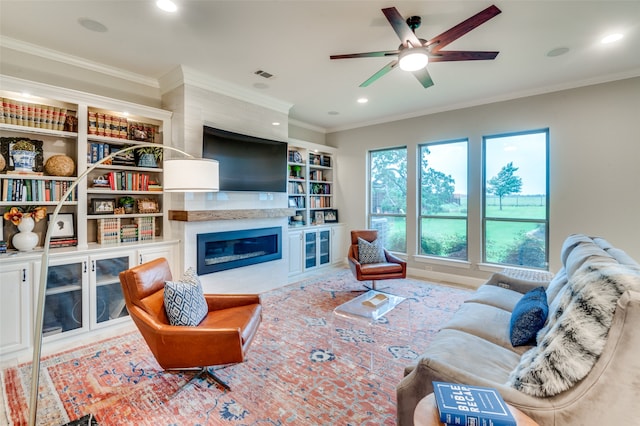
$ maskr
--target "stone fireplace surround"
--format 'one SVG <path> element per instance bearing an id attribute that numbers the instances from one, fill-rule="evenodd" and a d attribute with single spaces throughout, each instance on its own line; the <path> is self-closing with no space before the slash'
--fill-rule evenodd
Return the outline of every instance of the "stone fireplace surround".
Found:
<path id="1" fill-rule="evenodd" d="M 288 246 L 286 237 L 288 222 L 288 218 L 292 213 L 291 209 L 281 208 L 267 208 L 263 209 L 193 210 L 169 210 L 169 217 L 172 230 L 184 236 L 182 240 L 182 250 L 184 254 L 184 262 L 183 269 L 190 267 L 197 269 L 197 235 L 215 232 L 241 231 L 253 229 L 277 227 L 281 229 L 282 258 L 270 261 L 212 273 L 199 276 L 205 293 L 259 293 L 286 285 L 288 281 Z M 176 277 L 180 275 L 173 273 Z"/>

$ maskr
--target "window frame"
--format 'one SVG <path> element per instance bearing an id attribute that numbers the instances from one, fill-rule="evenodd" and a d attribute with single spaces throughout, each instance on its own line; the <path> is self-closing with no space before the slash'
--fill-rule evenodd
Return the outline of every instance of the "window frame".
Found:
<path id="1" fill-rule="evenodd" d="M 377 217 L 384 218 L 388 217 L 395 218 L 404 218 L 404 250 L 400 251 L 394 250 L 390 247 L 389 251 L 400 253 L 407 253 L 407 212 L 408 208 L 407 193 L 405 193 L 405 214 L 395 213 L 374 213 L 373 204 L 374 200 L 373 193 L 372 170 L 372 156 L 376 153 L 387 151 L 405 150 L 406 174 L 405 190 L 408 190 L 409 168 L 408 159 L 408 148 L 405 144 L 400 146 L 389 147 L 367 150 L 367 191 L 368 195 L 367 206 L 367 224 L 369 229 L 376 229 L 373 224 L 373 220 Z"/>
<path id="2" fill-rule="evenodd" d="M 550 128 L 537 129 L 513 132 L 509 132 L 486 135 L 482 137 L 482 149 L 481 166 L 482 176 L 481 180 L 482 184 L 481 195 L 481 222 L 482 220 L 481 239 L 482 243 L 481 252 L 482 263 L 490 265 L 499 265 L 505 267 L 518 267 L 532 269 L 548 270 L 549 266 L 549 246 L 550 224 L 550 134 Z M 540 133 L 545 135 L 545 148 L 546 152 L 545 159 L 545 219 L 523 219 L 507 218 L 487 217 L 487 173 L 486 169 L 487 157 L 486 149 L 488 140 L 500 138 L 536 134 Z M 487 258 L 487 222 L 498 222 L 541 223 L 545 225 L 545 267 L 543 268 L 533 266 L 491 262 Z"/>
<path id="3" fill-rule="evenodd" d="M 422 143 L 417 145 L 417 179 L 416 183 L 417 191 L 417 224 L 416 228 L 417 232 L 417 250 L 416 255 L 426 257 L 455 261 L 467 262 L 469 259 L 469 218 L 470 156 L 470 141 L 468 137 L 461 137 L 461 138 L 439 141 Z M 421 163 L 422 159 L 422 148 L 431 146 L 452 144 L 455 143 L 466 143 L 466 179 L 467 183 L 466 194 L 467 199 L 466 214 L 463 216 L 438 215 L 422 214 L 422 192 L 421 188 L 422 176 L 422 167 Z M 466 257 L 463 259 L 426 253 L 422 252 L 422 229 L 423 219 L 431 219 L 464 220 L 465 237 L 466 243 Z"/>

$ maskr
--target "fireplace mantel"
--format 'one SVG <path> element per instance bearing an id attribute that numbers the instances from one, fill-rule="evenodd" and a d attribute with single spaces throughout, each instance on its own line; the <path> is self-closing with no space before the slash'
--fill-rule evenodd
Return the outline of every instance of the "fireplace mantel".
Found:
<path id="1" fill-rule="evenodd" d="M 277 208 L 275 209 L 252 209 L 230 210 L 169 210 L 169 220 L 192 222 L 212 221 L 221 220 L 246 219 L 276 218 L 281 217 L 289 217 L 295 215 L 295 209 L 289 208 Z"/>

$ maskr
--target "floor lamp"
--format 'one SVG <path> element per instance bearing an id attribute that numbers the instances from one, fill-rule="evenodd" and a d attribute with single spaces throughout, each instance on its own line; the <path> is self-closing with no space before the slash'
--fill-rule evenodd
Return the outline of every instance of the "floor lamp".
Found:
<path id="1" fill-rule="evenodd" d="M 219 188 L 218 160 L 196 158 L 185 152 L 173 147 L 150 143 L 143 143 L 124 148 L 115 152 L 95 163 L 81 174 L 77 178 L 61 198 L 49 220 L 50 224 L 54 223 L 65 201 L 81 181 L 89 175 L 96 167 L 125 152 L 146 147 L 150 147 L 177 152 L 187 157 L 182 159 L 168 159 L 163 161 L 163 192 L 217 192 Z M 32 377 L 29 410 L 29 426 L 35 426 L 36 424 L 40 369 L 40 364 L 44 311 L 48 274 L 50 243 L 52 226 L 49 224 L 45 237 L 40 276 L 38 283 L 38 296 L 36 308 L 36 317 L 34 325 L 34 344 L 32 366 Z"/>

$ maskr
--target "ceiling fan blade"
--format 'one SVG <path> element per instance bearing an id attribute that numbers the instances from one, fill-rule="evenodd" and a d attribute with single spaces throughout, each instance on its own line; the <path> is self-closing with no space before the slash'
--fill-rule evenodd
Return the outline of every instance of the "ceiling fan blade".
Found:
<path id="1" fill-rule="evenodd" d="M 394 56 L 400 53 L 399 49 L 394 51 L 388 51 L 368 52 L 349 54 L 335 55 L 331 55 L 329 59 L 343 59 L 353 58 L 376 57 L 381 57 Z"/>
<path id="2" fill-rule="evenodd" d="M 422 46 L 421 42 L 408 25 L 405 20 L 400 14 L 395 7 L 381 9 L 392 27 L 404 45 L 406 46 L 408 41 L 412 47 L 417 47 Z"/>
<path id="3" fill-rule="evenodd" d="M 434 83 L 426 67 L 424 68 L 413 72 L 414 75 L 423 86 L 425 88 L 427 88 L 434 85 Z"/>
<path id="4" fill-rule="evenodd" d="M 393 61 L 387 64 L 359 86 L 360 87 L 366 87 L 368 86 L 387 73 L 397 66 L 398 62 L 398 60 L 393 60 Z"/>
<path id="5" fill-rule="evenodd" d="M 426 44 L 426 46 L 432 45 L 432 52 L 436 52 L 465 34 L 501 13 L 500 9 L 494 5 L 493 5 L 480 12 L 439 35 L 429 40 Z"/>
<path id="6" fill-rule="evenodd" d="M 499 52 L 495 51 L 440 51 L 435 54 L 428 57 L 430 62 L 462 61 L 479 60 L 493 60 L 497 56 Z"/>

